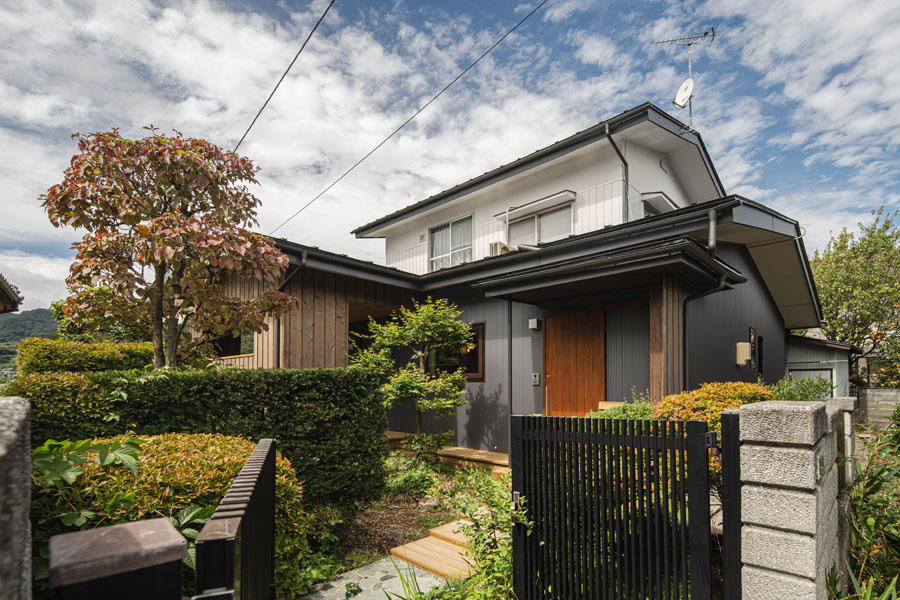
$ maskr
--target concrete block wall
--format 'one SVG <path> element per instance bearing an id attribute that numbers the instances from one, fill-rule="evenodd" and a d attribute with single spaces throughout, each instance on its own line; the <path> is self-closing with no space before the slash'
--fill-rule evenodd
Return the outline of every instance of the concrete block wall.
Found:
<path id="1" fill-rule="evenodd" d="M 888 388 L 858 388 L 860 419 L 867 421 L 873 428 L 883 429 L 887 427 L 896 408 L 900 403 L 900 389 Z"/>
<path id="2" fill-rule="evenodd" d="M 845 476 L 837 461 L 838 453 L 847 442 L 844 438 L 845 418 L 848 414 L 852 433 L 853 403 L 842 400 L 824 402 L 766 402 L 741 406 L 740 414 L 742 501 L 742 575 L 743 597 L 758 600 L 827 600 L 826 575 L 845 550 L 841 528 L 842 514 L 838 502 L 840 482 Z"/>
<path id="3" fill-rule="evenodd" d="M 31 536 L 29 519 L 31 454 L 30 449 L 30 405 L 25 399 L 14 397 L 0 397 L 0 600 L 25 600 L 31 598 Z"/>

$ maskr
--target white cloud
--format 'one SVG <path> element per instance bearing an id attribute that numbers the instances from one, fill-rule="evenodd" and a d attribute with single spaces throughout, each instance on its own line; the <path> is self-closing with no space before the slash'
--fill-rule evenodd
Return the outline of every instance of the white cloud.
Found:
<path id="1" fill-rule="evenodd" d="M 6 278 L 19 289 L 24 300 L 19 310 L 29 310 L 35 308 L 47 308 L 51 302 L 65 298 L 68 294 L 64 281 L 68 273 L 68 269 L 72 259 L 66 258 L 58 258 L 18 251 L 0 251 L 0 271 Z"/>

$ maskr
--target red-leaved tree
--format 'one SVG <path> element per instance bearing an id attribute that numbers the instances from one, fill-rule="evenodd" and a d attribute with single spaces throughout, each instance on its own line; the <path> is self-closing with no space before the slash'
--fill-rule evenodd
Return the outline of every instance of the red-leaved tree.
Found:
<path id="1" fill-rule="evenodd" d="M 155 128 L 147 128 L 152 135 L 139 140 L 124 139 L 117 130 L 87 135 L 77 134 L 79 153 L 74 156 L 61 181 L 40 198 L 53 225 L 87 229 L 85 237 L 73 245 L 78 252 L 66 283 L 73 294 L 64 302 L 63 313 L 74 320 L 90 318 L 95 325 L 144 322 L 152 328 L 155 367 L 178 365 L 180 357 L 208 346 L 215 338 L 267 329 L 265 318 L 285 312 L 295 300 L 276 289 L 288 261 L 270 239 L 246 229 L 255 224 L 258 202 L 245 185 L 256 182 L 253 162 L 201 139 L 161 136 Z M 260 293 L 246 300 L 226 294 L 228 280 L 256 280 Z"/>

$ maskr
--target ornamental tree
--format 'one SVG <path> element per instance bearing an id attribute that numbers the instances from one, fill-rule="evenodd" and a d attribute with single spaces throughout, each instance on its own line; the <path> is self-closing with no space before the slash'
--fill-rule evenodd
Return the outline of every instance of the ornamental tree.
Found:
<path id="1" fill-rule="evenodd" d="M 423 436 L 423 412 L 432 411 L 439 415 L 449 414 L 466 402 L 463 398 L 465 382 L 464 369 L 448 370 L 435 367 L 435 360 L 440 356 L 459 356 L 472 349 L 473 332 L 470 325 L 460 320 L 461 314 L 457 306 L 444 299 L 433 300 L 429 297 L 424 303 L 413 302 L 413 309 L 403 307 L 386 322 L 379 323 L 370 318 L 369 327 L 371 346 L 354 356 L 353 363 L 381 372 L 387 378 L 381 389 L 387 409 L 409 400 L 415 404 L 417 435 Z M 412 356 L 410 361 L 396 361 L 394 357 L 399 355 Z"/>
<path id="2" fill-rule="evenodd" d="M 246 229 L 255 224 L 258 202 L 245 185 L 256 182 L 253 162 L 204 140 L 176 136 L 166 137 L 149 127 L 150 136 L 136 140 L 123 138 L 117 130 L 87 135 L 77 134 L 79 154 L 74 155 L 61 181 L 40 198 L 53 226 L 87 230 L 82 240 L 72 245 L 78 251 L 66 282 L 72 294 L 61 305 L 64 315 L 73 320 L 93 321 L 94 325 L 149 323 L 154 349 L 154 367 L 178 366 L 179 357 L 207 347 L 216 338 L 267 329 L 265 318 L 286 311 L 295 300 L 276 289 L 288 261 L 269 239 Z M 250 300 L 227 296 L 226 283 L 231 279 L 257 280 L 259 293 Z"/>
<path id="3" fill-rule="evenodd" d="M 827 338 L 855 345 L 863 350 L 863 356 L 882 350 L 885 345 L 896 346 L 891 340 L 900 335 L 897 325 L 900 320 L 900 231 L 894 223 L 898 213 L 884 214 L 884 206 L 872 212 L 874 219 L 870 225 L 858 224 L 858 233 L 850 232 L 845 228 L 829 241 L 824 251 L 815 253 L 811 263 L 823 313 L 822 332 Z"/>

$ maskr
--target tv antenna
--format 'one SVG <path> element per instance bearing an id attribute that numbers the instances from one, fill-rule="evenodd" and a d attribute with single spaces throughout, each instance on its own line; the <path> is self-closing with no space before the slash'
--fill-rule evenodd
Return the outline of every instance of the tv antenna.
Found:
<path id="1" fill-rule="evenodd" d="M 688 77 L 681 85 L 672 101 L 675 106 L 682 109 L 687 105 L 689 109 L 689 129 L 693 131 L 692 112 L 692 100 L 694 84 L 692 77 L 692 46 L 708 40 L 711 45 L 716 35 L 715 28 L 713 26 L 702 34 L 661 40 L 657 41 L 656 44 L 674 43 L 681 46 L 687 46 L 688 50 Z"/>

